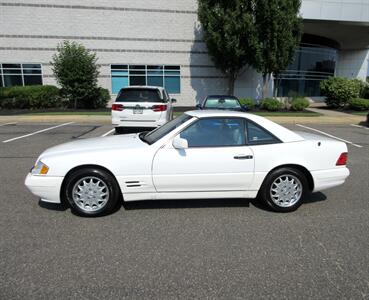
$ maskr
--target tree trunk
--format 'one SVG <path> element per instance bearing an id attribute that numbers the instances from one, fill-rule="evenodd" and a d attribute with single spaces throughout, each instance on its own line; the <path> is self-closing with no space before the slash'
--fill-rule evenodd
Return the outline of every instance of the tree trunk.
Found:
<path id="1" fill-rule="evenodd" d="M 271 77 L 271 74 L 269 73 L 265 73 L 267 74 L 263 74 L 263 80 L 262 97 L 263 99 L 267 98 L 269 95 L 269 85 Z"/>
<path id="2" fill-rule="evenodd" d="M 228 94 L 233 96 L 234 94 L 234 88 L 236 77 L 236 75 L 232 73 L 233 74 L 229 74 L 228 89 Z"/>
<path id="3" fill-rule="evenodd" d="M 274 97 L 278 97 L 279 88 L 280 84 L 280 80 L 277 76 L 273 77 L 276 78 L 274 82 L 275 82 L 274 86 L 273 95 Z"/>

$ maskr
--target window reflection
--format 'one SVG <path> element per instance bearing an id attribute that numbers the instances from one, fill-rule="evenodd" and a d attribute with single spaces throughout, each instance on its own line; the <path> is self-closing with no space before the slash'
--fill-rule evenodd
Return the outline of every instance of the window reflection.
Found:
<path id="1" fill-rule="evenodd" d="M 312 45 L 305 45 L 303 44 L 296 50 L 294 59 L 287 69 L 281 72 L 276 78 L 276 84 L 278 92 L 278 96 L 291 96 L 295 95 L 306 96 L 320 96 L 320 88 L 319 86 L 321 81 L 329 77 L 334 76 L 337 57 L 337 50 L 332 48 L 324 48 L 320 46 Z"/>

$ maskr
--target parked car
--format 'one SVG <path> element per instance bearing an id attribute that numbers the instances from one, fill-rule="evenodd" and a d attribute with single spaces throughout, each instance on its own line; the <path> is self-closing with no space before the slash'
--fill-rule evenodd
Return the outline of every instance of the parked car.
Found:
<path id="1" fill-rule="evenodd" d="M 343 184 L 350 171 L 346 168 L 347 154 L 347 147 L 345 143 L 322 136 L 292 131 L 260 116 L 239 112 L 207 110 L 187 112 L 156 129 L 150 132 L 94 138 L 75 141 L 50 148 L 41 154 L 24 182 L 29 190 L 43 201 L 57 203 L 64 201 L 70 205 L 73 211 L 83 216 L 96 216 L 112 212 L 122 198 L 126 201 L 169 199 L 237 198 L 254 198 L 258 196 L 273 210 L 282 212 L 293 211 L 301 205 L 303 198 L 313 191 L 319 191 Z"/>
<path id="2" fill-rule="evenodd" d="M 112 107 L 112 123 L 118 133 L 121 133 L 124 127 L 142 127 L 146 128 L 151 127 L 159 127 L 172 119 L 173 113 L 173 108 L 172 103 L 176 102 L 176 100 L 170 98 L 166 90 L 162 87 L 146 86 L 131 86 L 120 89 L 116 99 Z"/>
<path id="3" fill-rule="evenodd" d="M 195 106 L 199 109 L 216 109 L 225 110 L 242 111 L 246 111 L 248 110 L 247 106 L 242 105 L 237 97 L 228 95 L 209 95 L 200 103 Z"/>

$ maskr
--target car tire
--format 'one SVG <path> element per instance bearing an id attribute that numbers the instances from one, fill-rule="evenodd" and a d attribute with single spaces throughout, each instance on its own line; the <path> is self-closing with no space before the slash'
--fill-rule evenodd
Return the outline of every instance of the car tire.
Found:
<path id="1" fill-rule="evenodd" d="M 293 168 L 280 168 L 273 171 L 268 175 L 263 184 L 259 193 L 259 195 L 263 201 L 268 207 L 277 212 L 289 212 L 294 211 L 301 205 L 308 190 L 308 182 L 304 174 L 298 170 Z"/>
<path id="2" fill-rule="evenodd" d="M 121 195 L 119 186 L 115 178 L 109 173 L 103 170 L 96 168 L 86 168 L 84 169 L 80 169 L 74 172 L 66 178 L 66 182 L 64 186 L 64 195 L 70 205 L 73 212 L 81 216 L 90 217 L 94 217 L 106 215 L 114 211 L 118 204 Z"/>

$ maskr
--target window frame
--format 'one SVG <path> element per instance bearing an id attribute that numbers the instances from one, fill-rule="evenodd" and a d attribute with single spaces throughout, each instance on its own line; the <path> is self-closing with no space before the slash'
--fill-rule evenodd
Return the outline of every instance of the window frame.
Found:
<path id="1" fill-rule="evenodd" d="M 190 123 L 174 136 L 174 138 L 179 135 L 179 137 L 181 133 L 200 120 L 205 119 L 217 119 L 222 118 L 235 119 L 239 119 L 243 120 L 244 125 L 244 129 L 245 143 L 241 145 L 233 145 L 211 146 L 189 146 L 188 149 L 214 148 L 220 148 L 239 147 L 252 146 L 269 145 L 283 143 L 282 141 L 268 130 L 264 128 L 264 127 L 249 119 L 244 117 L 221 117 L 217 116 L 201 118 L 195 116 L 193 117 L 197 119 L 196 121 Z M 269 142 L 251 143 L 249 142 L 248 125 L 249 122 L 255 125 L 263 130 L 274 138 L 274 141 Z"/>
<path id="2" fill-rule="evenodd" d="M 30 76 L 39 76 L 41 79 L 41 84 L 39 85 L 44 85 L 44 78 L 43 67 L 42 63 L 35 63 L 27 62 L 21 63 L 7 62 L 1 62 L 0 65 L 0 74 L 2 81 L 2 87 L 21 86 L 33 86 L 31 85 L 26 85 L 25 82 L 25 77 Z M 21 76 L 21 79 L 22 85 L 17 85 L 5 86 L 5 76 Z M 7 64 L 12 64 L 21 66 L 18 68 L 4 68 L 4 65 L 9 65 Z M 4 73 L 4 69 L 13 70 L 18 70 L 21 72 L 17 73 Z M 39 73 L 25 73 L 24 70 L 37 70 L 41 72 Z M 39 65 L 39 68 L 35 68 L 23 67 L 26 65 Z"/>
<path id="3" fill-rule="evenodd" d="M 110 77 L 111 93 L 115 96 L 119 94 L 114 93 L 113 86 L 113 78 L 118 76 L 114 76 L 112 70 L 119 71 L 126 71 L 128 75 L 119 77 L 126 77 L 128 83 L 127 87 L 133 86 L 131 84 L 130 76 L 142 77 L 145 79 L 145 85 L 148 86 L 148 77 L 158 77 L 162 79 L 163 85 L 157 87 L 161 87 L 167 90 L 165 84 L 165 80 L 167 77 L 174 78 L 178 78 L 179 82 L 179 91 L 174 93 L 169 94 L 177 95 L 181 94 L 182 87 L 181 76 L 181 65 L 165 64 L 157 64 L 159 65 L 151 64 L 136 64 L 114 63 L 110 63 Z M 154 69 L 148 67 L 160 67 L 161 74 L 156 75 L 148 73 Z M 141 67 L 142 69 L 135 71 L 141 71 L 145 74 L 131 74 L 131 67 Z M 115 66 L 124 66 L 127 68 L 121 68 L 117 69 L 111 68 Z M 172 68 L 174 67 L 178 68 L 177 70 L 173 70 L 169 69 L 167 71 L 166 68 Z M 166 71 L 170 73 L 167 74 L 166 75 Z M 179 74 L 175 74 L 176 71 Z M 119 90 L 123 88 L 122 86 Z"/>
<path id="4" fill-rule="evenodd" d="M 247 145 L 250 146 L 268 145 L 275 144 L 283 143 L 281 140 L 264 127 L 253 121 L 245 118 L 247 120 L 246 125 L 246 137 Z M 251 123 L 255 126 L 260 128 L 274 138 L 274 141 L 268 142 L 250 142 L 249 137 L 249 123 Z"/>
<path id="5" fill-rule="evenodd" d="M 191 123 L 180 131 L 176 136 L 180 135 L 180 134 L 191 126 L 198 122 L 198 121 L 206 119 L 221 119 L 219 118 L 228 119 L 241 119 L 243 122 L 243 131 L 245 139 L 245 143 L 241 145 L 231 145 L 211 146 L 189 146 L 188 149 L 210 148 L 220 148 L 239 147 L 243 147 L 247 146 L 247 138 L 245 129 L 246 130 L 247 129 L 246 124 L 248 119 L 241 117 L 232 117 L 212 116 L 214 117 L 209 117 L 201 118 L 195 117 L 197 120 Z"/>

